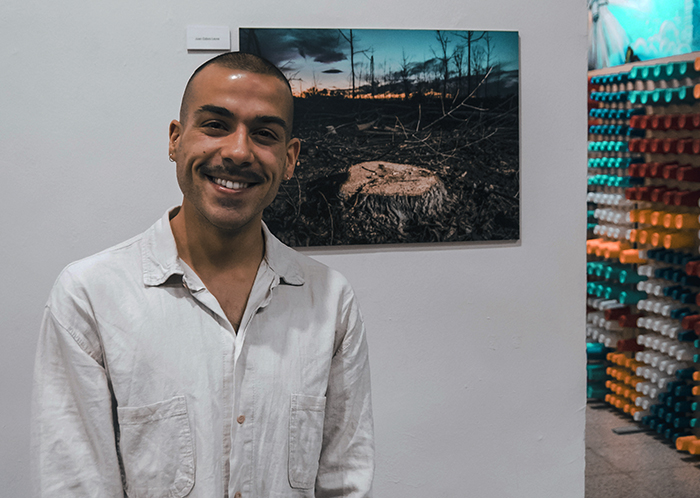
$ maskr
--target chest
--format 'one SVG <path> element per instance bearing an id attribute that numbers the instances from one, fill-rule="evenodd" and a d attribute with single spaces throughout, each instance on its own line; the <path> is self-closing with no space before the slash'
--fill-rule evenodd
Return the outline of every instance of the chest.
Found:
<path id="1" fill-rule="evenodd" d="M 248 302 L 250 298 L 251 292 L 255 279 L 255 273 L 248 273 L 211 275 L 206 279 L 205 284 L 210 293 L 215 297 L 227 318 L 236 331 L 239 329 Z"/>
<path id="2" fill-rule="evenodd" d="M 132 311 L 125 316 L 126 309 L 116 310 L 111 306 L 107 311 L 110 315 L 98 320 L 116 396 L 122 406 L 144 405 L 184 393 L 223 393 L 232 388 L 237 395 L 251 396 L 270 409 L 294 391 L 322 396 L 328 379 L 331 359 L 335 350 L 336 319 L 324 306 L 310 306 L 307 300 L 285 299 L 292 289 L 282 289 L 281 296 L 269 300 L 256 298 L 255 291 L 249 302 L 257 311 L 249 321 L 238 329 L 239 338 L 231 334 L 214 308 L 206 305 L 211 299 L 183 288 L 161 289 L 152 288 L 135 304 L 125 307 Z M 241 310 L 246 306 L 238 301 Z"/>
<path id="3" fill-rule="evenodd" d="M 244 312 L 249 299 L 252 283 L 251 281 L 251 286 L 239 285 L 209 285 L 208 287 L 221 306 L 222 310 L 236 331 L 239 329 Z"/>

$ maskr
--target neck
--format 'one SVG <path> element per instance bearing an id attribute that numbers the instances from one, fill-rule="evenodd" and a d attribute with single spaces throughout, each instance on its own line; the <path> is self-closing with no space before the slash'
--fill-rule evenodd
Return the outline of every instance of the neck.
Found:
<path id="1" fill-rule="evenodd" d="M 261 220 L 256 220 L 237 230 L 226 231 L 212 225 L 205 220 L 190 206 L 183 201 L 183 205 L 178 212 L 170 221 L 179 256 L 197 273 L 201 276 L 212 271 L 222 271 L 258 267 L 264 255 L 264 241 Z"/>

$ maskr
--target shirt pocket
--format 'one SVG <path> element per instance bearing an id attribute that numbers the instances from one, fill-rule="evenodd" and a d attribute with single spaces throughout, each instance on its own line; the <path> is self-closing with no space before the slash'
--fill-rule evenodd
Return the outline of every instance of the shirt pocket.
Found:
<path id="1" fill-rule="evenodd" d="M 140 407 L 118 407 L 117 412 L 120 429 L 119 446 L 124 468 L 127 493 L 130 498 L 178 498 L 186 496 L 194 486 L 195 470 L 194 444 L 190 426 L 185 396 L 177 396 L 171 399 Z"/>
<path id="2" fill-rule="evenodd" d="M 312 396 L 297 394 L 291 394 L 291 405 L 289 435 L 289 450 L 288 477 L 292 488 L 307 489 L 314 486 L 318 470 L 323 438 L 323 431 L 326 397 Z"/>

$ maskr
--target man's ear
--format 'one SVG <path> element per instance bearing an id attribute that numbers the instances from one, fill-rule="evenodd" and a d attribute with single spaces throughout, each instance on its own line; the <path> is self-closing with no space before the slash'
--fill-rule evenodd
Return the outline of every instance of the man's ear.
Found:
<path id="1" fill-rule="evenodd" d="M 176 120 L 172 120 L 169 126 L 169 156 L 174 159 L 177 149 L 178 142 L 181 135 L 182 130 L 182 126 L 180 122 Z"/>
<path id="2" fill-rule="evenodd" d="M 300 150 L 300 146 L 301 144 L 300 140 L 296 138 L 291 138 L 287 144 L 287 154 L 285 171 L 285 175 L 287 178 L 291 178 L 294 172 Z"/>

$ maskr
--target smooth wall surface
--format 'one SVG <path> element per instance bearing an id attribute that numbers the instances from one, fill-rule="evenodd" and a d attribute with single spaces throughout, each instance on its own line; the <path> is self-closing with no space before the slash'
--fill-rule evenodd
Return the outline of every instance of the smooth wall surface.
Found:
<path id="1" fill-rule="evenodd" d="M 311 250 L 305 252 L 345 273 L 359 294 L 370 336 L 378 458 L 375 491 L 376 497 L 583 497 L 585 377 L 584 319 L 585 283 L 586 12 L 584 2 L 569 0 L 373 1 L 366 0 L 279 2 L 153 0 L 33 2 L 5 0 L 0 11 L 0 180 L 2 274 L 0 372 L 0 496 L 29 496 L 28 450 L 29 406 L 34 350 L 42 309 L 53 281 L 64 265 L 142 232 L 169 207 L 180 202 L 173 166 L 167 159 L 167 126 L 176 117 L 182 89 L 191 71 L 212 54 L 187 54 L 184 31 L 187 24 L 274 27 L 336 27 L 518 30 L 521 38 L 522 239 L 519 243 Z"/>

